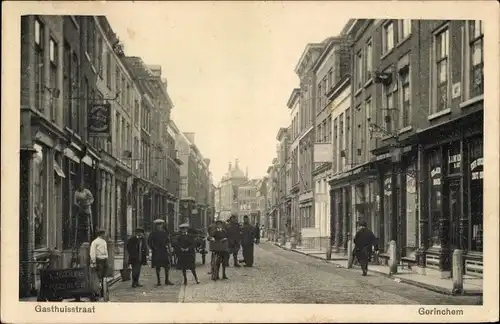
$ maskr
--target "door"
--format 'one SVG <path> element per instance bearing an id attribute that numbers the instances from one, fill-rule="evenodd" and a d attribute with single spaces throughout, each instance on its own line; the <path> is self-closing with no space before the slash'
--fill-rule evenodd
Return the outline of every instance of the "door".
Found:
<path id="1" fill-rule="evenodd" d="M 448 195 L 450 231 L 450 247 L 451 251 L 460 247 L 460 230 L 459 228 L 461 212 L 461 203 L 460 194 L 461 192 L 460 179 L 449 179 Z"/>

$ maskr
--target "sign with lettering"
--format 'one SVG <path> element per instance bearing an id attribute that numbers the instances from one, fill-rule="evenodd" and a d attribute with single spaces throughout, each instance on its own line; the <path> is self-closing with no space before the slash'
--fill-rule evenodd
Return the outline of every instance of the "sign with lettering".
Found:
<path id="1" fill-rule="evenodd" d="M 89 136 L 100 136 L 107 137 L 111 135 L 110 128 L 111 130 L 111 105 L 108 103 L 100 103 L 91 105 L 88 110 L 88 128 Z"/>
<path id="2" fill-rule="evenodd" d="M 454 155 L 450 155 L 448 159 L 449 169 L 449 173 L 452 174 L 460 171 L 461 163 L 461 154 L 456 154 Z"/>
<path id="3" fill-rule="evenodd" d="M 81 267 L 82 268 L 57 269 L 42 270 L 40 275 L 41 279 L 41 295 L 48 300 L 53 300 L 59 298 L 70 298 L 90 294 L 91 290 L 88 272 L 85 268 Z"/>
<path id="4" fill-rule="evenodd" d="M 478 180 L 483 179 L 483 158 L 479 158 L 475 160 L 470 164 L 471 176 L 472 180 Z M 477 169 L 481 169 L 482 170 L 477 170 Z"/>
<path id="5" fill-rule="evenodd" d="M 441 167 L 437 167 L 431 170 L 431 174 L 432 184 L 435 186 L 441 185 Z"/>

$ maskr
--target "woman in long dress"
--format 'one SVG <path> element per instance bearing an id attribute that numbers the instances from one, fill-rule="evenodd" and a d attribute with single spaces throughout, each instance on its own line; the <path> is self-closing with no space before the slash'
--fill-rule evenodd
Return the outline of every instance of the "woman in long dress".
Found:
<path id="1" fill-rule="evenodd" d="M 164 230 L 164 224 L 157 221 L 156 226 L 156 230 L 152 232 L 149 236 L 148 240 L 148 244 L 152 252 L 152 267 L 155 268 L 157 277 L 157 286 L 161 286 L 161 282 L 160 277 L 161 268 L 164 268 L 165 274 L 165 285 L 174 285 L 169 279 L 170 259 L 169 251 L 170 239 L 168 234 L 166 230 Z"/>
<path id="2" fill-rule="evenodd" d="M 178 245 L 178 267 L 182 270 L 184 281 L 184 285 L 187 285 L 187 270 L 191 270 L 192 273 L 197 284 L 200 284 L 197 276 L 195 263 L 196 255 L 195 247 L 196 243 L 194 237 L 188 233 L 189 224 L 181 224 L 179 227 L 181 231 L 181 234 L 178 238 L 177 247 Z"/>

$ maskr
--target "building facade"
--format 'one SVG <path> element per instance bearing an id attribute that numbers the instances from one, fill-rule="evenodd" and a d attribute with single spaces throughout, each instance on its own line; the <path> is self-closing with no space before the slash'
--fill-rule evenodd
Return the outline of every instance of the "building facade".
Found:
<path id="1" fill-rule="evenodd" d="M 290 235 L 291 231 L 291 212 L 292 204 L 291 197 L 288 193 L 287 182 L 287 171 L 289 171 L 288 165 L 290 160 L 289 155 L 289 146 L 290 148 L 289 139 L 288 128 L 280 128 L 276 137 L 277 142 L 277 154 L 275 170 L 277 174 L 276 187 L 278 209 L 277 230 L 286 232 Z"/>
<path id="2" fill-rule="evenodd" d="M 325 42 L 317 44 L 308 44 L 305 49 L 295 69 L 300 81 L 299 119 L 298 169 L 299 177 L 299 211 L 298 222 L 293 227 L 299 235 L 299 243 L 304 238 L 315 236 L 314 211 L 314 201 L 313 203 L 314 189 L 313 178 L 315 131 L 315 125 L 316 87 L 316 77 L 313 71 L 313 66 L 326 44 Z"/>
<path id="3" fill-rule="evenodd" d="M 397 260 L 404 257 L 416 260 L 419 271 L 436 271 L 443 277 L 449 277 L 451 272 L 451 255 L 456 248 L 466 251 L 465 272 L 482 275 L 482 225 L 483 89 L 483 27 L 480 21 L 374 20 L 356 20 L 350 33 L 355 34 L 354 53 L 353 107 L 365 108 L 359 118 L 354 114 L 354 128 L 361 118 L 367 120 L 365 126 L 371 137 L 369 154 L 367 148 L 357 159 L 371 160 L 375 183 L 371 188 L 352 192 L 365 204 L 356 210 L 357 217 L 368 219 L 380 239 L 381 246 L 386 252 L 390 241 L 395 243 Z M 355 151 L 363 147 L 362 140 L 352 136 Z M 370 203 L 377 210 L 376 214 L 367 210 Z"/>
<path id="4" fill-rule="evenodd" d="M 249 181 L 247 177 L 239 167 L 239 162 L 236 158 L 234 166 L 229 162 L 228 171 L 222 178 L 220 184 L 221 196 L 221 204 L 220 219 L 225 220 L 229 219 L 232 213 L 235 213 L 239 215 L 238 198 L 238 187 Z"/>

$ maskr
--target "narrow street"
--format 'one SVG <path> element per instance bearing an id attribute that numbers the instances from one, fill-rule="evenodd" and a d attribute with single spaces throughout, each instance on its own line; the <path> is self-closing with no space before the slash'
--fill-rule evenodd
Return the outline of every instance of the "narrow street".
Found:
<path id="1" fill-rule="evenodd" d="M 181 283 L 182 276 L 180 271 L 175 270 L 171 271 L 171 279 L 176 285 L 156 287 L 156 278 L 153 269 L 144 266 L 141 282 L 145 287 L 132 289 L 129 282 L 120 282 L 111 287 L 111 302 L 186 302 L 245 303 L 297 303 L 306 304 L 310 303 L 353 304 L 428 304 L 471 305 L 480 304 L 480 297 L 456 297 L 444 295 L 402 283 L 399 283 L 385 277 L 370 273 L 366 277 L 362 277 L 359 270 L 338 268 L 332 264 L 293 252 L 283 250 L 266 242 L 255 246 L 255 263 L 253 268 L 228 268 L 228 281 L 211 281 L 208 274 L 209 264 L 201 265 L 201 259 L 198 255 L 198 273 L 201 283 L 197 286 L 188 272 L 188 284 L 185 288 Z"/>

